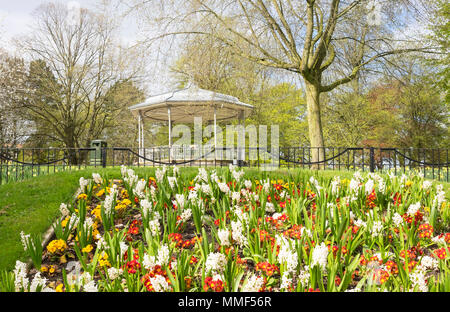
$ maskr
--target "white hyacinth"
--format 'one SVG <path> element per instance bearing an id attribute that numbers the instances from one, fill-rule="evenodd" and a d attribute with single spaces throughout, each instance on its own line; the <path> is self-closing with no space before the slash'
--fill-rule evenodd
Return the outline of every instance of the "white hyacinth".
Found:
<path id="1" fill-rule="evenodd" d="M 292 284 L 292 278 L 289 277 L 289 272 L 284 272 L 282 277 L 281 280 L 280 288 L 283 289 L 288 289 Z"/>
<path id="2" fill-rule="evenodd" d="M 148 218 L 149 214 L 150 215 L 152 208 L 152 203 L 146 199 L 144 199 L 140 201 L 140 205 L 142 210 L 143 216 L 144 218 Z"/>
<path id="3" fill-rule="evenodd" d="M 257 292 L 263 287 L 264 283 L 264 282 L 263 278 L 252 273 L 248 279 L 247 282 L 243 287 L 241 291 L 244 292 Z"/>
<path id="4" fill-rule="evenodd" d="M 177 186 L 177 178 L 175 177 L 167 177 L 169 183 L 169 187 L 170 185 L 171 189 L 174 189 L 175 187 L 176 184 Z"/>
<path id="5" fill-rule="evenodd" d="M 313 251 L 312 255 L 312 259 L 311 266 L 313 267 L 317 265 L 318 266 L 323 270 L 325 270 L 327 265 L 328 249 L 328 247 L 322 241 L 321 245 L 316 246 Z"/>
<path id="6" fill-rule="evenodd" d="M 224 254 L 218 253 L 210 253 L 207 257 L 205 264 L 206 272 L 211 272 L 215 273 L 223 271 L 227 263 L 227 260 Z"/>
<path id="7" fill-rule="evenodd" d="M 89 180 L 85 179 L 84 177 L 80 177 L 79 181 L 80 189 L 80 190 L 82 193 L 85 192 L 85 189 L 88 184 L 89 184 Z"/>
<path id="8" fill-rule="evenodd" d="M 282 238 L 281 243 L 280 250 L 278 256 L 278 262 L 281 263 L 286 263 L 286 268 L 288 272 L 292 272 L 296 270 L 298 263 L 298 257 L 297 252 L 290 247 L 289 243 L 286 239 Z"/>
<path id="9" fill-rule="evenodd" d="M 167 244 L 163 244 L 165 245 L 160 246 L 158 250 L 156 265 L 157 264 L 161 266 L 167 265 L 169 262 L 170 256 L 170 252 L 168 247 Z"/>
<path id="10" fill-rule="evenodd" d="M 112 267 L 107 270 L 110 280 L 114 280 L 118 278 L 122 273 L 123 271 L 122 269 L 118 269 L 114 267 Z"/>
<path id="11" fill-rule="evenodd" d="M 332 194 L 335 195 L 337 195 L 340 189 L 341 179 L 340 181 L 340 176 L 334 176 L 334 177 L 331 183 L 332 190 Z"/>
<path id="12" fill-rule="evenodd" d="M 376 237 L 382 234 L 383 227 L 383 223 L 380 221 L 374 221 L 372 227 L 372 237 Z"/>
<path id="13" fill-rule="evenodd" d="M 240 220 L 236 221 L 231 221 L 232 235 L 233 240 L 235 240 L 241 247 L 247 245 L 248 242 L 246 237 L 243 234 L 243 226 Z"/>
<path id="14" fill-rule="evenodd" d="M 421 206 L 420 202 L 415 203 L 417 204 L 411 204 L 408 209 L 407 212 L 408 215 L 410 216 L 414 216 L 420 208 Z"/>
<path id="15" fill-rule="evenodd" d="M 156 275 L 155 277 L 151 277 L 150 280 L 151 283 L 155 292 L 163 292 L 169 290 L 169 285 L 165 278 L 161 275 Z"/>
<path id="16" fill-rule="evenodd" d="M 250 180 L 246 180 L 244 181 L 244 185 L 247 189 L 251 189 L 252 185 L 252 182 Z"/>
<path id="17" fill-rule="evenodd" d="M 396 212 L 392 218 L 392 220 L 395 226 L 398 227 L 403 224 L 403 220 L 402 216 L 398 213 Z"/>
<path id="18" fill-rule="evenodd" d="M 179 219 L 178 223 L 182 223 L 187 221 L 191 218 L 192 214 L 192 213 L 191 209 L 185 209 L 180 216 L 180 221 Z"/>
<path id="19" fill-rule="evenodd" d="M 93 179 L 96 184 L 102 184 L 103 182 L 103 180 L 100 174 L 96 173 L 92 173 L 92 175 Z"/>
<path id="20" fill-rule="evenodd" d="M 156 259 L 155 256 L 151 256 L 147 254 L 144 254 L 143 265 L 146 270 L 151 270 L 155 267 L 156 263 Z"/>
<path id="21" fill-rule="evenodd" d="M 67 217 L 70 213 L 70 212 L 66 204 L 65 203 L 61 203 L 61 204 L 59 209 L 63 217 Z"/>
<path id="22" fill-rule="evenodd" d="M 219 229 L 218 232 L 218 236 L 220 243 L 221 246 L 228 246 L 230 245 L 229 236 L 229 231 L 226 229 Z"/>
<path id="23" fill-rule="evenodd" d="M 16 263 L 14 271 L 15 279 L 14 281 L 15 285 L 15 290 L 17 291 L 24 290 L 28 290 L 29 281 L 27 277 L 26 268 L 26 263 L 20 262 L 22 261 L 17 260 Z"/>
<path id="24" fill-rule="evenodd" d="M 424 181 L 423 181 L 422 185 L 422 189 L 426 191 L 430 189 L 432 186 L 432 182 L 427 180 L 426 180 Z"/>
<path id="25" fill-rule="evenodd" d="M 310 275 L 308 266 L 304 266 L 306 267 L 302 270 L 301 269 L 298 278 L 298 282 L 304 287 L 306 287 L 308 284 L 310 279 Z"/>
<path id="26" fill-rule="evenodd" d="M 266 202 L 265 209 L 266 212 L 270 213 L 275 212 L 274 204 L 270 202 Z"/>
<path id="27" fill-rule="evenodd" d="M 135 187 L 133 191 L 134 195 L 141 199 L 146 197 L 145 196 L 146 181 L 142 179 L 137 182 Z"/>
<path id="28" fill-rule="evenodd" d="M 371 179 L 369 179 L 365 184 L 365 194 L 367 195 L 371 193 L 372 193 L 372 192 L 374 188 L 374 181 Z"/>
<path id="29" fill-rule="evenodd" d="M 434 259 L 433 257 L 427 256 L 426 255 L 422 257 L 420 261 L 420 264 L 426 269 L 434 270 L 438 268 L 439 263 L 438 260 Z"/>
<path id="30" fill-rule="evenodd" d="M 151 232 L 152 235 L 155 236 L 159 233 L 160 229 L 160 223 L 158 218 L 155 218 L 149 222 L 149 228 Z"/>
<path id="31" fill-rule="evenodd" d="M 39 286 L 41 290 L 44 288 L 47 281 L 47 279 L 46 278 L 42 278 L 40 272 L 39 272 L 37 273 L 36 273 L 30 285 L 30 292 L 36 292 L 38 288 Z"/>

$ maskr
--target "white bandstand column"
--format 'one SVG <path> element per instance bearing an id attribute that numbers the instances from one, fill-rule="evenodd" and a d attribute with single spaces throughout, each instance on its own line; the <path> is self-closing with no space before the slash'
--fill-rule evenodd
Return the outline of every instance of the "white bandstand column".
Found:
<path id="1" fill-rule="evenodd" d="M 171 109 L 169 105 L 168 108 L 168 114 L 169 130 L 169 161 L 171 160 L 171 156 L 172 142 L 171 131 L 172 133 L 172 126 L 171 113 Z"/>
<path id="2" fill-rule="evenodd" d="M 141 142 L 142 144 L 141 139 L 141 115 L 139 112 L 138 119 L 138 150 L 140 154 L 141 146 Z"/>
<path id="3" fill-rule="evenodd" d="M 217 149 L 216 151 L 217 145 L 217 127 L 216 118 L 216 114 L 217 110 L 215 105 L 214 108 L 214 157 L 216 162 L 217 156 Z"/>

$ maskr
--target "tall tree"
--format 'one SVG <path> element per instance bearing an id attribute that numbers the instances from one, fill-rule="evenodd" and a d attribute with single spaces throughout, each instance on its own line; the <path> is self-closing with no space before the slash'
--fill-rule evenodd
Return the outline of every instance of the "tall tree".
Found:
<path id="1" fill-rule="evenodd" d="M 23 102 L 22 108 L 30 112 L 38 125 L 37 135 L 52 135 L 53 139 L 61 142 L 64 147 L 74 148 L 88 146 L 91 140 L 100 138 L 105 128 L 116 121 L 123 108 L 110 105 L 110 100 L 107 96 L 113 86 L 119 83 L 133 80 L 142 66 L 137 64 L 138 58 L 129 50 L 125 50 L 116 42 L 117 28 L 116 21 L 106 15 L 93 13 L 85 9 L 70 13 L 67 7 L 60 3 L 47 3 L 39 7 L 35 12 L 35 23 L 30 34 L 20 42 L 20 46 L 34 61 L 30 67 L 30 82 L 37 90 L 36 95 Z"/>
<path id="2" fill-rule="evenodd" d="M 216 0 L 163 1 L 158 9 L 155 1 L 134 0 L 134 8 L 156 27 L 160 24 L 162 33 L 152 39 L 182 34 L 216 38 L 231 49 L 235 54 L 261 65 L 281 69 L 298 74 L 303 80 L 305 86 L 310 145 L 316 147 L 324 146 L 321 112 L 320 95 L 331 91 L 337 87 L 353 80 L 362 69 L 377 65 L 378 61 L 384 61 L 388 56 L 426 49 L 417 42 L 398 38 L 394 33 L 404 31 L 404 25 L 412 14 L 403 14 L 411 5 L 410 1 L 395 1 L 377 2 L 361 0 L 348 1 L 332 0 L 307 0 L 303 1 L 277 0 L 250 0 L 246 1 Z M 357 55 L 350 70 L 343 71 L 339 64 L 347 50 L 355 50 Z M 312 161 L 323 159 L 323 153 L 319 153 Z M 378 20 L 383 16 L 388 17 L 383 21 Z M 367 20 L 366 15 L 375 17 Z"/>

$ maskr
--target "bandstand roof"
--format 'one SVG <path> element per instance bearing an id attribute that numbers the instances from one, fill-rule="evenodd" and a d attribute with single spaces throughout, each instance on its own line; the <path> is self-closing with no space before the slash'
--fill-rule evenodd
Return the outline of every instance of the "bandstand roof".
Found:
<path id="1" fill-rule="evenodd" d="M 245 118 L 249 116 L 254 107 L 240 101 L 236 97 L 198 88 L 193 86 L 183 89 L 169 92 L 149 97 L 144 102 L 128 107 L 135 116 L 141 115 L 143 119 L 159 122 L 169 121 L 168 109 L 170 106 L 170 118 L 173 123 L 194 123 L 194 117 L 202 117 L 202 121 L 208 122 L 214 120 L 214 106 L 216 109 L 216 121 L 222 121 L 232 119 Z"/>

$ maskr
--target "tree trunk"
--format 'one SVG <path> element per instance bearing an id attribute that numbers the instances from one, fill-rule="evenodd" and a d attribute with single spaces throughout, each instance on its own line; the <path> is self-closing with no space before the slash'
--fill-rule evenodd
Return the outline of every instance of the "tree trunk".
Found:
<path id="1" fill-rule="evenodd" d="M 324 161 L 324 144 L 322 126 L 321 120 L 320 103 L 320 99 L 319 85 L 310 83 L 305 80 L 306 86 L 306 99 L 308 118 L 308 123 L 309 135 L 311 150 L 312 158 L 312 162 Z M 319 169 L 321 164 L 316 164 L 312 166 L 312 169 Z"/>

